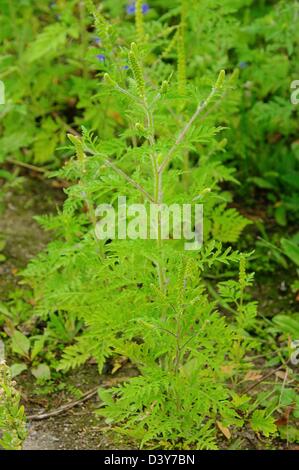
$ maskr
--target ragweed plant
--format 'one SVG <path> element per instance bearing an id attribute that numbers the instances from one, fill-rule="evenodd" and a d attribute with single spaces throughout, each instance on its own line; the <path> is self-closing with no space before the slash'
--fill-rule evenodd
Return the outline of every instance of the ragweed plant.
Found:
<path id="1" fill-rule="evenodd" d="M 220 136 L 222 129 L 217 123 L 216 111 L 222 106 L 236 84 L 236 73 L 227 77 L 223 69 L 213 81 L 206 80 L 199 89 L 186 84 L 183 115 L 173 70 L 158 57 L 152 62 L 153 46 L 145 41 L 118 48 L 109 43 L 105 52 L 111 68 L 100 77 L 99 107 L 109 99 L 119 116 L 119 127 L 110 139 L 83 128 L 81 136 L 69 135 L 76 155 L 56 174 L 72 183 L 66 190 L 67 198 L 62 212 L 56 216 L 39 219 L 44 227 L 56 232 L 56 240 L 28 266 L 24 274 L 26 281 L 33 287 L 37 313 L 44 318 L 61 311 L 85 325 L 74 343 L 65 349 L 59 366 L 64 371 L 84 363 L 91 357 L 96 358 L 100 372 L 109 356 L 126 356 L 141 374 L 119 389 L 100 393 L 105 405 L 101 412 L 115 428 L 131 435 L 142 445 L 175 448 L 183 443 L 186 448 L 216 448 L 215 421 L 237 426 L 243 423 L 232 402 L 224 366 L 236 361 L 232 351 L 242 349 L 244 329 L 224 318 L 206 292 L 204 273 L 217 267 L 239 262 L 240 254 L 230 248 L 222 248 L 222 243 L 235 242 L 248 222 L 233 209 L 226 209 L 231 195 L 221 191 L 220 182 L 236 182 L 232 170 L 222 164 L 221 155 L 225 144 Z M 200 251 L 184 251 L 183 240 L 163 239 L 160 217 L 155 240 L 131 239 L 97 238 L 97 207 L 105 202 L 114 203 L 119 196 L 126 196 L 128 203 L 138 203 L 148 208 L 149 204 L 202 203 L 205 211 L 204 246 Z M 89 1 L 88 5 L 98 27 L 107 32 L 107 40 L 117 37 L 117 29 L 107 26 L 103 14 Z M 183 166 L 183 156 L 187 151 L 194 162 L 187 171 Z M 119 63 L 125 59 L 129 69 L 120 72 Z M 187 188 L 183 177 L 188 170 L 188 184 Z M 234 363 L 233 371 L 237 372 L 239 365 Z M 141 32 L 136 28 L 136 42 Z"/>

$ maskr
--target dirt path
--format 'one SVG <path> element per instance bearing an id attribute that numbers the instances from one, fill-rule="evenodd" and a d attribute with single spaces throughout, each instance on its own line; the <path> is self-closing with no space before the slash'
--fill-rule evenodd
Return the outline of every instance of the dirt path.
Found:
<path id="1" fill-rule="evenodd" d="M 0 237 L 6 241 L 6 245 L 3 253 L 6 257 L 6 261 L 0 264 L 0 302 L 6 298 L 9 291 L 17 286 L 18 279 L 17 278 L 18 271 L 26 266 L 29 260 L 32 258 L 44 248 L 50 239 L 50 234 L 44 231 L 34 219 L 36 215 L 55 213 L 57 208 L 62 204 L 64 197 L 62 191 L 52 188 L 50 182 L 27 178 L 21 187 L 11 189 L 5 193 L 5 197 L 3 203 L 4 211 L 0 213 Z"/>
<path id="2" fill-rule="evenodd" d="M 87 403 L 82 404 L 67 412 L 59 416 L 40 421 L 29 423 L 29 434 L 24 446 L 24 450 L 72 450 L 107 449 L 111 448 L 111 443 L 107 437 L 107 435 L 103 430 L 104 422 L 95 416 L 95 412 L 98 407 L 97 399 L 93 398 Z"/>
<path id="3" fill-rule="evenodd" d="M 23 450 L 95 450 L 129 449 L 133 447 L 128 440 L 109 432 L 109 428 L 104 419 L 96 412 L 100 410 L 100 401 L 96 393 L 93 397 L 63 413 L 40 421 L 35 421 L 28 419 L 28 429 L 29 433 Z M 55 393 L 42 397 L 34 392 L 36 383 L 32 380 L 26 380 L 26 376 L 20 377 L 18 381 L 24 400 L 27 415 L 44 413 L 55 410 L 75 399 L 68 391 L 71 388 L 83 393 L 107 383 L 113 383 L 124 380 L 131 376 L 136 375 L 136 371 L 129 363 L 114 376 L 110 374 L 99 376 L 96 364 L 86 364 L 79 369 L 71 372 L 62 379 L 67 385 L 66 391 Z"/>

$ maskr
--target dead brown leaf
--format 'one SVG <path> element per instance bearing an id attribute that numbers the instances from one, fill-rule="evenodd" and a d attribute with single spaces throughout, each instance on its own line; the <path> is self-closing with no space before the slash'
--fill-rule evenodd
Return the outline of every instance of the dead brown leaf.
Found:
<path id="1" fill-rule="evenodd" d="M 287 372 L 283 371 L 277 371 L 275 374 L 277 378 L 280 378 L 281 380 L 285 380 L 287 375 Z"/>
<path id="2" fill-rule="evenodd" d="M 230 440 L 231 438 L 231 433 L 228 427 L 226 427 L 219 421 L 216 422 L 218 429 L 219 427 L 219 429 L 223 434 L 226 438 L 226 439 Z"/>
<path id="3" fill-rule="evenodd" d="M 261 375 L 260 371 L 249 371 L 245 376 L 244 380 L 247 381 L 256 381 L 262 378 L 262 373 Z"/>
<path id="4" fill-rule="evenodd" d="M 276 426 L 284 426 L 288 425 L 291 413 L 292 413 L 295 408 L 295 406 L 289 406 L 284 409 L 284 413 L 275 421 Z"/>
<path id="5" fill-rule="evenodd" d="M 222 373 L 229 375 L 231 375 L 233 373 L 234 369 L 234 365 L 230 364 L 232 365 L 227 365 L 221 366 L 221 369 Z"/>

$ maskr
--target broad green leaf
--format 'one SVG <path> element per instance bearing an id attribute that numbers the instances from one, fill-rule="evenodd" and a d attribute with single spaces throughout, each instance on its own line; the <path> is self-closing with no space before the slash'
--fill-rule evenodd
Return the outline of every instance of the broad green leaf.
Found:
<path id="1" fill-rule="evenodd" d="M 14 363 L 16 364 L 12 364 L 10 367 L 12 378 L 16 377 L 21 374 L 21 373 L 27 369 L 27 365 L 24 363 Z"/>
<path id="2" fill-rule="evenodd" d="M 299 246 L 293 242 L 287 239 L 282 239 L 281 242 L 282 247 L 286 255 L 298 266 L 299 266 Z"/>
<path id="3" fill-rule="evenodd" d="M 39 364 L 37 367 L 31 370 L 32 374 L 38 379 L 42 379 L 46 380 L 50 379 L 51 375 L 50 369 L 48 365 L 44 364 Z"/>
<path id="4" fill-rule="evenodd" d="M 30 341 L 24 334 L 19 331 L 15 331 L 12 337 L 12 348 L 14 352 L 23 356 L 28 356 L 29 351 L 30 347 Z"/>
<path id="5" fill-rule="evenodd" d="M 274 317 L 273 321 L 276 326 L 278 326 L 281 332 L 291 335 L 292 338 L 295 339 L 299 338 L 299 315 L 294 315 L 293 317 L 285 315 L 278 315 Z"/>

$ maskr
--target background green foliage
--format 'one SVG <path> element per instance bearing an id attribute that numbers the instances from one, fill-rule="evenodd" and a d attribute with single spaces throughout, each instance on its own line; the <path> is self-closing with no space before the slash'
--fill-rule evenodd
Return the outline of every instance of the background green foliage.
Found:
<path id="1" fill-rule="evenodd" d="M 253 367 L 256 354 L 270 367 L 288 362 L 290 340 L 297 338 L 298 316 L 288 312 L 266 321 L 249 293 L 254 291 L 253 275 L 248 273 L 248 265 L 262 272 L 298 264 L 299 251 L 295 225 L 298 218 L 298 108 L 290 104 L 290 82 L 297 78 L 299 5 L 296 1 L 204 0 L 198 2 L 151 0 L 148 11 L 142 13 L 142 2 L 136 2 L 135 13 L 127 10 L 127 1 L 97 1 L 61 0 L 51 3 L 26 0 L 1 0 L 0 35 L 1 44 L 0 75 L 6 86 L 6 104 L 0 108 L 1 161 L 51 171 L 51 176 L 65 182 L 66 201 L 57 215 L 37 218 L 44 229 L 51 231 L 53 241 L 28 266 L 22 276 L 29 289 L 14 297 L 0 311 L 1 325 L 13 325 L 7 347 L 15 361 L 11 369 L 15 376 L 28 369 L 41 384 L 57 379 L 57 370 L 64 372 L 96 359 L 100 374 L 110 357 L 128 357 L 140 374 L 122 386 L 99 392 L 105 406 L 100 411 L 112 429 L 129 436 L 142 447 L 217 449 L 217 425 L 226 433 L 244 426 L 267 438 L 278 433 L 274 417 L 292 405 L 291 419 L 298 419 L 298 401 L 293 388 L 263 390 L 258 394 L 248 394 L 241 379 Z M 102 202 L 115 202 L 119 195 L 126 195 L 129 202 L 146 203 L 147 194 L 160 203 L 156 180 L 158 167 L 164 164 L 163 203 L 201 202 L 205 207 L 204 246 L 200 252 L 184 253 L 181 241 L 100 241 L 95 238 L 96 208 Z M 35 328 L 29 337 L 19 330 L 21 323 L 37 316 L 45 326 Z M 182 139 L 178 138 L 199 105 L 203 110 Z M 5 165 L 0 177 L 10 182 L 11 177 Z M 257 245 L 251 234 L 263 236 Z M 241 253 L 257 248 L 254 256 Z M 251 216 L 258 208 L 263 216 Z M 275 358 L 272 362 L 266 358 L 274 352 Z M 293 290 L 299 290 L 295 279 Z"/>

